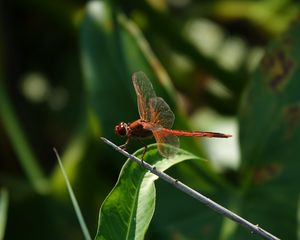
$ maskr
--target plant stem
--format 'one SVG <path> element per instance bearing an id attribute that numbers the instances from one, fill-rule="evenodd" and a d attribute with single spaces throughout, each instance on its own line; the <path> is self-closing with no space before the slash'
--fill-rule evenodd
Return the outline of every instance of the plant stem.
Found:
<path id="1" fill-rule="evenodd" d="M 189 195 L 204 204 L 208 207 L 230 219 L 234 221 L 244 227 L 248 229 L 253 233 L 257 234 L 265 239 L 272 240 L 278 240 L 280 239 L 260 227 L 251 223 L 243 218 L 227 209 L 215 202 L 196 191 L 170 176 L 163 172 L 159 171 L 154 167 L 138 158 L 130 154 L 119 147 L 105 138 L 101 137 L 103 141 L 127 157 L 131 159 L 163 180 L 171 184 L 175 187 Z"/>

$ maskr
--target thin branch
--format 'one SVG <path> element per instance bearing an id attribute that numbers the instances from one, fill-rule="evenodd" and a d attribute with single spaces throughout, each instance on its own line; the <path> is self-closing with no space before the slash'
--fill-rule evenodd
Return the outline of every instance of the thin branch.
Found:
<path id="1" fill-rule="evenodd" d="M 171 177 L 165 173 L 157 170 L 157 169 L 146 162 L 141 160 L 125 151 L 110 141 L 105 138 L 101 137 L 104 142 L 111 146 L 125 156 L 131 159 L 141 166 L 148 170 L 152 173 L 156 175 L 163 180 L 171 184 L 180 190 L 184 192 L 202 203 L 208 207 L 230 219 L 234 221 L 244 227 L 248 229 L 253 233 L 257 234 L 265 239 L 272 240 L 278 240 L 280 239 L 260 227 L 251 223 L 238 215 L 225 208 L 208 198 L 196 191 L 177 180 Z"/>

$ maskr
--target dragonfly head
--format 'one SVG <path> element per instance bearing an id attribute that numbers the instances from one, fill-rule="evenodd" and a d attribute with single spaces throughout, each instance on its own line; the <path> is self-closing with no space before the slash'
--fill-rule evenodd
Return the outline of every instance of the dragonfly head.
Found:
<path id="1" fill-rule="evenodd" d="M 115 133 L 118 135 L 122 136 L 126 136 L 128 134 L 129 128 L 128 124 L 127 124 L 123 122 L 119 123 L 119 124 L 115 126 Z"/>

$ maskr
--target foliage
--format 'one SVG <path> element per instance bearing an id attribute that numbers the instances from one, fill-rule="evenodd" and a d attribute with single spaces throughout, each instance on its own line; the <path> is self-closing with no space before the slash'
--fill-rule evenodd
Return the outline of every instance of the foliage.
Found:
<path id="1" fill-rule="evenodd" d="M 167 172 L 245 218 L 283 239 L 296 239 L 299 225 L 299 158 L 297 153 L 300 142 L 300 104 L 299 85 L 300 27 L 297 1 L 157 1 L 74 1 L 6 1 L 1 2 L 0 43 L 0 183 L 9 193 L 9 208 L 5 207 L 8 202 L 6 191 L 2 191 L 0 197 L 1 221 L 6 222 L 5 239 L 41 239 L 82 239 L 82 234 L 68 196 L 67 190 L 52 148 L 57 147 L 62 154 L 62 160 L 90 232 L 97 239 L 109 239 L 106 234 L 116 234 L 112 239 L 116 239 L 129 229 L 122 228 L 136 219 L 130 231 L 137 231 L 136 239 L 187 239 L 252 239 L 257 237 L 159 181 L 154 182 L 155 178 L 132 162 L 124 162 L 120 155 L 103 144 L 98 137 L 103 136 L 117 143 L 123 142 L 114 135 L 113 128 L 120 121 L 128 122 L 137 118 L 136 98 L 130 78 L 134 71 L 144 71 L 151 80 L 158 95 L 167 100 L 176 115 L 175 129 L 192 129 L 190 118 L 200 109 L 210 108 L 219 113 L 219 120 L 238 119 L 239 131 L 240 165 L 236 168 L 215 168 L 211 161 L 192 160 L 178 164 Z M 181 147 L 193 154 L 184 151 L 172 161 L 160 158 L 155 147 L 150 147 L 145 160 L 165 165 L 164 169 L 195 156 L 207 156 L 208 148 L 198 140 L 181 138 Z M 130 147 L 130 153 L 141 146 L 134 142 Z M 112 230 L 110 222 L 121 222 Z M 184 100 L 184 108 L 178 97 L 179 91 Z M 97 219 L 101 203 L 100 220 L 97 227 Z M 5 232 L 1 225 L 0 236 Z M 265 53 L 259 65 L 260 56 Z M 125 208 L 132 201 L 131 208 Z"/>

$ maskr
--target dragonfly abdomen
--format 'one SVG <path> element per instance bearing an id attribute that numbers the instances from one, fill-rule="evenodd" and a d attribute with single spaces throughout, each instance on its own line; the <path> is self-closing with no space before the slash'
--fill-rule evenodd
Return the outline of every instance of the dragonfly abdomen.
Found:
<path id="1" fill-rule="evenodd" d="M 219 133 L 213 132 L 209 132 L 193 131 L 189 131 L 179 130 L 167 129 L 165 128 L 160 130 L 161 135 L 167 136 L 172 135 L 181 136 L 185 136 L 192 137 L 190 136 L 199 137 L 203 137 L 226 138 L 231 137 L 231 135 Z"/>

